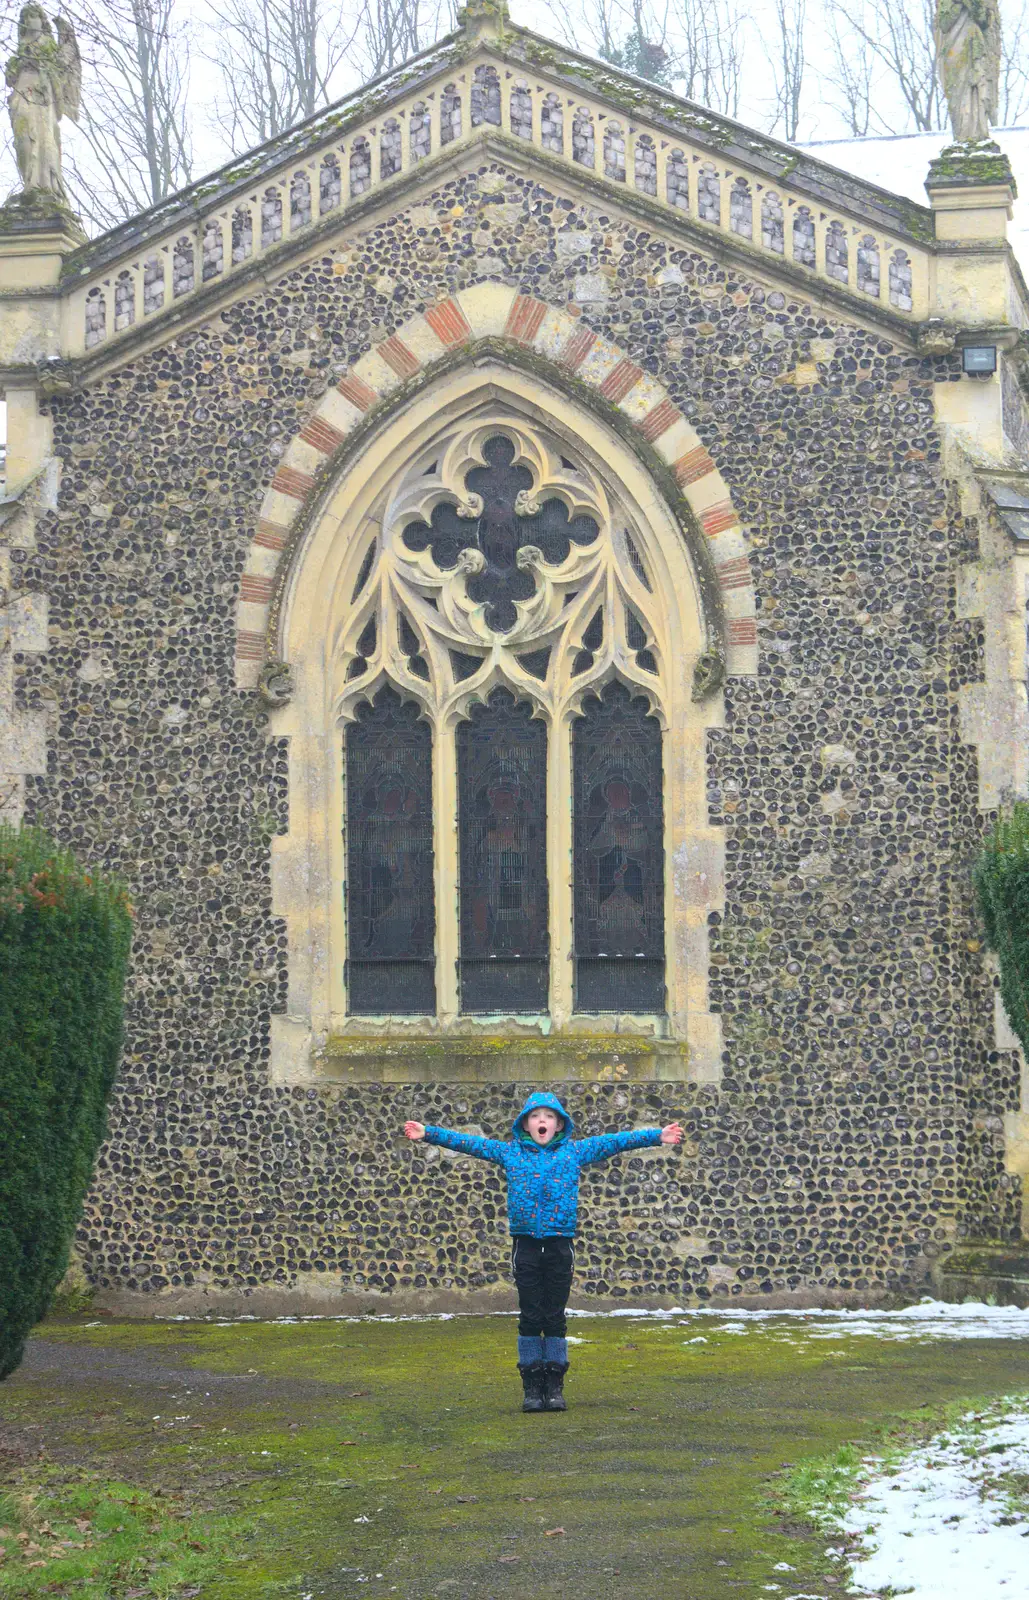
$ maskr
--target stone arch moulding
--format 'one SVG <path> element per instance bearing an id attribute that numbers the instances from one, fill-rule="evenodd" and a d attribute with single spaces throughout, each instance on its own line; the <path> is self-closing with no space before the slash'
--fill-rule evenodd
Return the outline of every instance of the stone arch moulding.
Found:
<path id="1" fill-rule="evenodd" d="M 702 445 L 657 384 L 577 319 L 493 285 L 482 285 L 419 316 L 370 353 L 326 396 L 287 454 L 266 497 L 244 584 L 238 665 L 240 687 L 260 682 L 272 709 L 270 736 L 289 739 L 290 825 L 272 844 L 273 911 L 286 922 L 289 952 L 288 1013 L 272 1018 L 272 1076 L 277 1082 L 317 1081 L 326 1057 L 371 1036 L 377 1079 L 390 1055 L 434 1034 L 438 1045 L 420 1076 L 465 1076 L 437 1051 L 441 1031 L 459 1042 L 482 1032 L 482 1024 L 441 1002 L 439 1015 L 422 1023 L 346 1016 L 342 738 L 351 693 L 344 683 L 355 601 L 368 581 L 367 551 L 382 547 L 384 508 L 400 475 L 455 426 L 537 428 L 583 460 L 583 470 L 607 481 L 643 545 L 670 627 L 656 645 L 663 660 L 674 660 L 674 686 L 665 700 L 667 814 L 665 838 L 668 1005 L 662 1019 L 589 1018 L 554 1003 L 543 1035 L 622 1034 L 629 1053 L 603 1071 L 633 1076 L 631 1034 L 651 1028 L 651 1058 L 643 1075 L 717 1082 L 721 1061 L 720 1020 L 707 1007 L 708 915 L 723 902 L 722 834 L 706 820 L 706 730 L 723 722 L 717 667 L 750 674 L 756 665 L 754 604 L 746 552 L 724 485 Z M 550 844 L 551 883 L 567 878 L 560 842 Z M 437 904 L 455 892 L 445 864 L 437 860 Z M 450 816 L 452 798 L 436 777 L 433 786 L 439 818 Z M 491 1019 L 490 1030 L 524 1038 L 523 1023 Z M 528 345 L 545 361 L 510 360 L 512 341 Z M 295 667 L 295 688 L 275 681 L 276 661 Z M 579 385 L 561 374 L 561 358 L 580 369 Z M 439 973 L 453 963 L 440 945 Z M 426 366 L 425 383 L 403 383 Z M 599 390 L 607 407 L 593 403 L 587 389 Z M 395 389 L 399 404 L 375 405 Z M 446 361 L 448 334 L 458 359 Z"/>
<path id="2" fill-rule="evenodd" d="M 747 546 L 726 484 L 705 446 L 658 380 L 642 371 L 619 347 L 590 328 L 583 320 L 501 284 L 483 281 L 409 319 L 395 334 L 373 346 L 324 396 L 288 447 L 265 495 L 241 581 L 235 649 L 235 681 L 240 688 L 256 687 L 270 655 L 269 623 L 282 568 L 300 524 L 308 518 L 330 460 L 372 411 L 445 356 L 465 349 L 472 358 L 478 340 L 507 340 L 553 365 L 555 376 L 576 380 L 619 411 L 639 438 L 666 466 L 701 535 L 720 600 L 723 638 L 708 641 L 722 648 L 726 676 L 753 676 L 757 670 L 756 606 Z"/>

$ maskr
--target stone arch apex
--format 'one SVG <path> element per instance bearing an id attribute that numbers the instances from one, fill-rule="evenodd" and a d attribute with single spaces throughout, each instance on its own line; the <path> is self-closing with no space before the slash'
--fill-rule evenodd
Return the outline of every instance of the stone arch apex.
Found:
<path id="1" fill-rule="evenodd" d="M 446 355 L 484 339 L 504 338 L 543 358 L 618 409 L 641 440 L 666 463 L 705 540 L 721 594 L 726 674 L 749 677 L 757 671 L 756 603 L 747 546 L 728 488 L 709 452 L 659 380 L 642 370 L 621 348 L 569 312 L 488 279 L 461 290 L 410 318 L 393 334 L 375 344 L 325 394 L 288 447 L 266 491 L 242 576 L 237 611 L 235 674 L 238 688 L 255 687 L 268 655 L 269 626 L 280 566 L 296 527 L 320 485 L 320 475 L 327 462 L 380 400 Z"/>

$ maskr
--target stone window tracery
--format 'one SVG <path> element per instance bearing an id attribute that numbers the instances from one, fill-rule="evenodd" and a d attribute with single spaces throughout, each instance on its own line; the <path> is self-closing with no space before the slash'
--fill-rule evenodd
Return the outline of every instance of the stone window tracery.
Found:
<path id="1" fill-rule="evenodd" d="M 499 77 L 495 68 L 484 64 L 476 67 L 471 92 L 471 122 L 473 127 L 486 123 L 497 126 L 501 125 L 501 93 Z"/>
<path id="2" fill-rule="evenodd" d="M 445 145 L 461 137 L 462 133 L 462 110 L 460 96 L 454 84 L 448 84 L 442 92 L 440 107 L 440 145 Z"/>
<path id="3" fill-rule="evenodd" d="M 126 270 L 120 273 L 115 283 L 114 306 L 114 330 L 119 331 L 134 324 L 135 318 L 135 286 L 131 273 Z"/>
<path id="4" fill-rule="evenodd" d="M 653 140 L 646 134 L 637 137 L 634 156 L 635 189 L 653 196 L 657 196 L 657 155 Z"/>
<path id="5" fill-rule="evenodd" d="M 880 292 L 880 256 L 878 244 L 872 235 L 866 235 L 859 242 L 856 255 L 857 269 L 857 282 L 859 290 L 878 299 Z"/>
<path id="6" fill-rule="evenodd" d="M 675 149 L 668 155 L 666 174 L 666 196 L 669 204 L 685 211 L 689 211 L 689 167 L 687 158 L 681 150 Z"/>
<path id="7" fill-rule="evenodd" d="M 349 160 L 350 192 L 352 198 L 368 190 L 371 184 L 371 149 L 368 140 L 361 136 L 354 140 Z"/>
<path id="8" fill-rule="evenodd" d="M 573 117 L 572 146 L 573 158 L 576 162 L 592 169 L 595 165 L 595 139 L 593 119 L 588 109 L 580 106 L 576 110 Z"/>
<path id="9" fill-rule="evenodd" d="M 424 102 L 418 101 L 411 109 L 409 125 L 410 156 L 412 163 L 428 157 L 431 152 L 431 120 L 428 108 Z"/>
<path id="10" fill-rule="evenodd" d="M 775 191 L 766 191 L 762 199 L 761 214 L 762 243 L 765 248 L 779 254 L 784 254 L 784 224 L 782 200 Z"/>
<path id="11" fill-rule="evenodd" d="M 206 282 L 222 274 L 224 260 L 224 240 L 221 222 L 216 219 L 209 219 L 204 227 L 202 242 L 202 280 Z"/>
<path id="12" fill-rule="evenodd" d="M 889 296 L 891 304 L 898 309 L 905 311 L 911 311 L 913 307 L 912 269 L 910 257 L 903 249 L 898 248 L 891 255 L 889 265 Z"/>
<path id="13" fill-rule="evenodd" d="M 721 220 L 721 197 L 720 184 L 714 165 L 703 162 L 698 171 L 698 215 L 701 220 L 718 225 Z"/>
<path id="14" fill-rule="evenodd" d="M 563 107 L 560 99 L 555 93 L 548 93 L 544 99 L 541 111 L 541 141 L 543 148 L 558 154 L 563 154 L 564 146 L 564 128 Z"/>
<path id="15" fill-rule="evenodd" d="M 87 293 L 85 309 L 85 347 L 88 349 L 103 341 L 106 337 L 107 326 L 106 321 L 106 299 L 100 287 L 94 287 Z"/>
<path id="16" fill-rule="evenodd" d="M 269 187 L 262 198 L 260 207 L 261 221 L 261 245 L 263 250 L 282 238 L 283 215 L 282 195 L 277 187 Z"/>
<path id="17" fill-rule="evenodd" d="M 290 231 L 295 231 L 309 224 L 312 219 L 312 205 L 310 179 L 307 172 L 301 168 L 293 174 L 290 184 Z"/>
<path id="18" fill-rule="evenodd" d="M 335 209 L 341 204 L 342 186 L 339 158 L 331 151 L 323 157 L 319 169 L 319 203 L 320 215 Z"/>
<path id="19" fill-rule="evenodd" d="M 533 99 L 527 83 L 522 80 L 517 80 L 510 91 L 509 110 L 511 131 L 515 136 L 530 140 L 533 136 Z"/>
<path id="20" fill-rule="evenodd" d="M 809 208 L 801 205 L 795 214 L 793 224 L 793 256 L 797 264 L 813 269 L 816 265 L 815 226 L 814 219 Z"/>
<path id="21" fill-rule="evenodd" d="M 177 297 L 192 290 L 195 282 L 195 261 L 193 240 L 184 235 L 176 243 L 173 256 L 173 295 Z"/>
<path id="22" fill-rule="evenodd" d="M 834 221 L 829 224 L 825 238 L 825 270 L 827 275 L 846 284 L 849 276 L 849 246 L 845 229 L 840 222 Z"/>
<path id="23" fill-rule="evenodd" d="M 234 211 L 232 219 L 232 264 L 237 265 L 248 259 L 252 255 L 254 229 L 252 212 L 249 207 L 241 206 Z"/>
<path id="24" fill-rule="evenodd" d="M 642 553 L 644 537 L 630 529 L 600 480 L 522 418 L 501 414 L 458 428 L 413 459 L 388 497 L 377 536 L 361 548 L 340 647 L 340 714 L 345 725 L 349 932 L 349 1014 L 431 1015 L 425 953 L 413 932 L 451 919 L 461 1015 L 546 1015 L 550 1007 L 553 953 L 574 950 L 576 1010 L 658 1014 L 665 1010 L 662 746 L 666 666 L 662 607 Z M 368 779 L 365 746 L 377 726 L 404 720 L 431 740 L 433 842 L 410 843 L 425 817 L 425 801 L 405 778 Z M 573 812 L 575 878 L 563 925 L 555 926 L 549 870 L 548 820 L 555 802 Z M 413 863 L 445 850 L 447 804 L 457 825 L 456 896 L 437 892 L 432 918 L 424 909 Z M 375 963 L 387 962 L 379 1006 L 373 1005 Z"/>
<path id="25" fill-rule="evenodd" d="M 731 187 L 729 200 L 730 222 L 730 230 L 743 238 L 751 239 L 753 234 L 753 204 L 750 186 L 745 178 L 737 177 Z"/>
<path id="26" fill-rule="evenodd" d="M 164 266 L 163 259 L 157 255 L 147 259 L 144 264 L 144 281 L 143 300 L 144 316 L 163 308 L 165 293 Z"/>
<path id="27" fill-rule="evenodd" d="M 383 126 L 380 141 L 380 177 L 385 179 L 394 175 L 401 170 L 402 160 L 402 135 L 399 122 L 394 118 L 389 118 Z"/>
<path id="28" fill-rule="evenodd" d="M 604 137 L 604 160 L 605 174 L 608 178 L 618 182 L 626 182 L 626 143 L 625 134 L 620 124 L 616 122 L 610 122 L 605 130 Z"/>

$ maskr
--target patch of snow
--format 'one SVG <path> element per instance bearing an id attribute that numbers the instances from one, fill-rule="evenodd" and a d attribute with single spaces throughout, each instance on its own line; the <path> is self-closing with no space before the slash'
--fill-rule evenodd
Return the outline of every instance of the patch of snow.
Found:
<path id="1" fill-rule="evenodd" d="M 568 1309 L 567 1318 L 603 1320 L 626 1319 L 652 1323 L 654 1332 L 696 1327 L 698 1319 L 719 1318 L 719 1325 L 712 1332 L 739 1334 L 751 1331 L 768 1331 L 784 1342 L 795 1342 L 796 1335 L 819 1339 L 840 1339 L 851 1335 L 903 1341 L 920 1340 L 1029 1339 L 1029 1309 L 973 1303 L 955 1304 L 928 1299 L 898 1310 L 869 1310 L 845 1308 L 769 1309 L 621 1307 L 613 1310 Z M 449 1312 L 397 1315 L 370 1313 L 362 1315 L 316 1314 L 268 1319 L 268 1325 L 291 1326 L 300 1323 L 429 1323 L 488 1317 L 515 1318 L 517 1311 Z M 231 1318 L 178 1316 L 156 1320 L 205 1323 L 221 1327 L 263 1320 L 249 1314 Z M 686 1342 L 702 1342 L 700 1336 Z"/>
<path id="2" fill-rule="evenodd" d="M 817 159 L 848 172 L 893 194 L 903 195 L 925 206 L 929 202 L 924 186 L 930 163 L 953 141 L 949 133 L 926 133 L 813 142 L 799 146 Z M 1008 237 L 1024 271 L 1029 271 L 1029 126 L 991 129 L 991 136 L 1008 156 L 1019 193 L 1014 202 Z"/>
<path id="3" fill-rule="evenodd" d="M 857 1538 L 850 1555 L 853 1595 L 905 1594 L 916 1600 L 1010 1600 L 1027 1592 L 1029 1513 L 1005 1494 L 1004 1477 L 1029 1473 L 1029 1411 L 1024 1406 L 985 1423 L 973 1416 L 906 1456 L 898 1468 L 870 1476 L 863 1484 L 858 1501 L 837 1521 L 842 1530 Z"/>

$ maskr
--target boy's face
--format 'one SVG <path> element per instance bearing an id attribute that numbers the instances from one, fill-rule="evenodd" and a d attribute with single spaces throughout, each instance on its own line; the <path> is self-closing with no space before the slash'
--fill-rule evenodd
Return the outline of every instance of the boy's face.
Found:
<path id="1" fill-rule="evenodd" d="M 549 1107 L 540 1107 L 531 1111 L 524 1120 L 527 1128 L 535 1142 L 541 1145 L 547 1145 L 564 1126 L 564 1119 Z"/>

